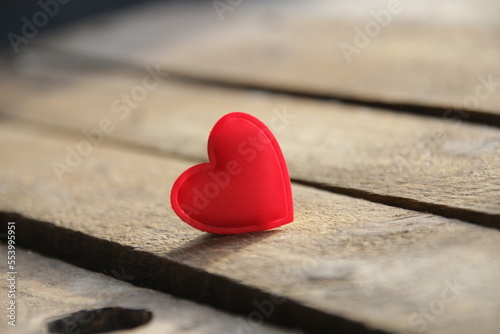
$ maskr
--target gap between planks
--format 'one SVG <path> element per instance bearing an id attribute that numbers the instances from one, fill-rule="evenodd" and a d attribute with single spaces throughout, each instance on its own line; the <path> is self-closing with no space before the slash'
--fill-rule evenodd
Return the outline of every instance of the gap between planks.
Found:
<path id="1" fill-rule="evenodd" d="M 383 195 L 359 189 L 341 187 L 304 180 L 296 179 L 292 179 L 292 182 L 303 185 L 323 190 L 356 198 L 367 200 L 372 202 L 400 208 L 438 215 L 446 218 L 457 219 L 467 222 L 487 227 L 500 229 L 500 215 L 490 214 L 482 212 L 438 204 L 429 202 L 425 202 L 409 198 L 387 195 Z"/>
<path id="2" fill-rule="evenodd" d="M 288 298 L 271 294 L 260 289 L 240 283 L 226 277 L 198 269 L 174 260 L 107 240 L 97 238 L 87 234 L 26 217 L 16 213 L 0 212 L 1 221 L 16 221 L 16 239 L 19 245 L 92 271 L 109 275 L 113 268 L 126 268 L 127 275 L 136 277 L 130 283 L 136 286 L 157 290 L 181 298 L 185 298 L 215 307 L 233 314 L 246 316 L 255 311 L 254 303 L 258 301 L 279 300 L 278 307 L 264 320 L 267 323 L 292 329 L 300 329 L 310 333 L 322 333 L 334 331 L 340 334 L 346 333 L 373 334 L 388 334 L 388 332 L 367 327 L 360 323 L 315 308 L 311 308 Z M 0 233 L 5 233 L 6 224 L 2 224 Z M 219 298 L 227 294 L 232 298 Z M 82 252 L 82 248 L 88 251 Z"/>
<path id="3" fill-rule="evenodd" d="M 172 71 L 166 69 L 171 79 L 175 79 L 186 82 L 237 90 L 258 90 L 274 94 L 286 95 L 295 97 L 322 100 L 343 103 L 347 105 L 366 107 L 399 113 L 404 113 L 443 119 L 448 120 L 458 119 L 463 122 L 500 127 L 500 114 L 495 114 L 487 112 L 467 109 L 456 109 L 405 103 L 400 103 L 380 102 L 373 100 L 349 97 L 332 93 L 308 92 L 279 87 L 269 86 L 262 84 L 242 83 L 238 83 L 218 78 L 197 76 L 192 75 L 178 71 Z"/>
<path id="4" fill-rule="evenodd" d="M 211 77 L 198 74 L 195 75 L 166 67 L 161 70 L 169 74 L 162 77 L 183 82 L 235 90 L 240 91 L 256 90 L 278 95 L 286 95 L 294 97 L 336 102 L 354 106 L 366 107 L 399 113 L 404 113 L 447 120 L 457 120 L 469 123 L 480 124 L 497 127 L 500 127 L 500 114 L 462 108 L 448 108 L 436 106 L 430 106 L 407 103 L 398 103 L 384 102 L 359 98 L 359 96 L 353 97 L 327 92 L 296 90 L 289 87 L 279 87 L 271 85 L 266 85 L 261 83 L 255 84 L 248 82 L 238 82 L 226 80 L 222 78 Z M 45 52 L 50 52 L 56 54 L 64 59 L 63 66 L 69 66 L 74 68 L 74 60 L 86 63 L 99 64 L 98 66 L 110 66 L 114 68 L 120 68 L 139 75 L 143 73 L 143 68 L 131 62 L 127 62 L 123 60 L 107 59 L 102 56 L 97 56 L 88 54 L 82 55 L 41 44 L 34 42 L 31 48 Z"/>

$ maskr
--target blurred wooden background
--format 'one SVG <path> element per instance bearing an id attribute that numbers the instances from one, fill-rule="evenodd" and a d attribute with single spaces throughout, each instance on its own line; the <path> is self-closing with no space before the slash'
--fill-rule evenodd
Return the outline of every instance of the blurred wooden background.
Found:
<path id="1" fill-rule="evenodd" d="M 17 327 L 8 326 L 5 316 L 0 325 L 1 332 L 38 333 L 48 330 L 47 324 L 82 309 L 89 312 L 51 327 L 52 332 L 98 332 L 109 329 L 146 324 L 122 333 L 500 333 L 500 153 L 500 3 L 492 0 L 468 1 L 248 1 L 156 2 L 93 18 L 30 38 L 16 46 L 19 52 L 0 58 L 0 208 L 4 240 L 8 220 L 16 223 L 17 267 Z M 169 207 L 169 192 L 174 179 L 189 166 L 206 160 L 206 141 L 211 127 L 223 114 L 234 111 L 251 113 L 270 126 L 282 146 L 292 176 L 296 222 L 273 231 L 221 237 L 197 231 L 180 221 Z M 7 277 L 7 247 L 2 245 L 2 277 Z M 7 301 L 9 282 L 2 278 L 2 301 Z M 95 311 L 111 307 L 109 313 Z"/>

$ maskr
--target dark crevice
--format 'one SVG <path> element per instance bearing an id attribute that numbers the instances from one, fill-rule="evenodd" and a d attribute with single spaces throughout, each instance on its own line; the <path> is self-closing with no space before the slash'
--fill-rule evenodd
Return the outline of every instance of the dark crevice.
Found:
<path id="1" fill-rule="evenodd" d="M 1 216 L 0 233 L 6 233 L 8 221 L 16 221 L 16 245 L 23 246 L 44 254 L 99 273 L 108 273 L 117 268 L 124 268 L 129 277 L 133 277 L 129 283 L 167 293 L 177 297 L 189 299 L 215 307 L 228 312 L 242 316 L 242 325 L 255 324 L 255 318 L 262 318 L 263 322 L 293 329 L 299 329 L 308 333 L 388 333 L 383 331 L 368 328 L 362 323 L 306 306 L 293 300 L 271 294 L 254 287 L 248 286 L 228 278 L 180 263 L 173 259 L 134 249 L 133 247 L 98 238 L 42 221 L 26 217 L 16 213 L 2 212 Z M 264 316 L 255 305 L 265 301 L 274 301 L 274 309 Z M 239 331 L 249 330 L 243 328 Z M 259 313 L 260 317 L 255 316 Z"/>
<path id="2" fill-rule="evenodd" d="M 500 229 L 500 215 L 496 214 L 490 214 L 473 210 L 455 207 L 451 207 L 446 205 L 420 201 L 413 199 L 389 195 L 383 195 L 364 190 L 343 187 L 296 179 L 292 179 L 293 183 L 299 184 L 330 192 L 344 195 L 369 201 L 380 204 L 437 215 L 448 218 L 457 219 L 485 227 Z"/>
<path id="3" fill-rule="evenodd" d="M 107 307 L 107 308 L 83 310 L 73 313 L 59 319 L 51 321 L 47 324 L 47 328 L 50 334 L 74 333 L 85 334 L 93 334 L 104 333 L 119 330 L 133 329 L 150 322 L 153 316 L 151 312 L 146 310 L 126 309 L 119 307 Z"/>

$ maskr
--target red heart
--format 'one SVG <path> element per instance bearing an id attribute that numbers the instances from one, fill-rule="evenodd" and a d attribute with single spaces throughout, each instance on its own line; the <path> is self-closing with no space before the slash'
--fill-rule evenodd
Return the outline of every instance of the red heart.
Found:
<path id="1" fill-rule="evenodd" d="M 234 234 L 272 229 L 293 221 L 293 204 L 290 179 L 286 163 L 277 140 L 265 124 L 249 114 L 236 112 L 225 115 L 213 127 L 208 140 L 208 150 L 209 162 L 193 166 L 181 174 L 174 184 L 171 193 L 172 208 L 181 219 L 190 225 L 203 231 L 221 234 Z"/>

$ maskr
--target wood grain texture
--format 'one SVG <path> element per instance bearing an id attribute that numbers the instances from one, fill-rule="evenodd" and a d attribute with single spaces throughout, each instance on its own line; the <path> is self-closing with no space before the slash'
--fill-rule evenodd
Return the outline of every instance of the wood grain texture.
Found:
<path id="1" fill-rule="evenodd" d="M 6 71 L 0 80 L 2 88 L 0 103 L 2 114 L 64 129 L 77 130 L 80 139 L 87 139 L 81 132 L 96 129 L 103 118 L 110 118 L 116 127 L 103 139 L 158 154 L 180 156 L 198 161 L 206 161 L 206 142 L 209 131 L 218 118 L 230 111 L 244 111 L 259 117 L 274 131 L 284 151 L 292 178 L 298 182 L 386 204 L 458 218 L 482 225 L 499 227 L 500 203 L 500 131 L 494 128 L 396 113 L 372 108 L 355 107 L 329 101 L 322 101 L 251 91 L 213 87 L 170 80 L 167 73 L 160 84 L 139 100 L 124 103 L 124 98 L 141 86 L 147 71 L 131 72 L 90 61 L 94 69 L 85 71 L 86 65 L 69 63 L 63 66 L 57 60 L 58 54 L 35 51 L 11 66 L 22 70 L 24 74 L 16 74 Z"/>
<path id="2" fill-rule="evenodd" d="M 138 277 L 132 283 L 187 297 L 247 316 L 258 309 L 254 305 L 272 300 L 272 295 L 287 297 L 276 305 L 266 321 L 299 327 L 308 332 L 364 333 L 369 331 L 360 324 L 390 332 L 420 332 L 425 325 L 425 333 L 498 333 L 500 263 L 496 255 L 500 244 L 500 232 L 435 216 L 381 205 L 297 185 L 293 187 L 297 221 L 285 227 L 269 232 L 229 236 L 209 235 L 193 229 L 180 221 L 168 207 L 168 193 L 175 178 L 191 164 L 182 161 L 116 149 L 104 144 L 96 148 L 60 183 L 50 165 L 66 156 L 66 146 L 74 147 L 78 141 L 35 127 L 22 126 L 13 122 L 3 122 L 0 128 L 0 139 L 10 144 L 0 146 L 1 165 L 0 170 L 0 209 L 6 219 L 17 221 L 19 243 L 99 272 L 125 266 L 128 274 Z M 432 320 L 426 320 L 418 313 L 430 309 Z"/>
<path id="3" fill-rule="evenodd" d="M 136 278 L 128 273 L 126 267 L 116 268 L 107 273 L 112 277 L 75 267 L 59 260 L 45 257 L 30 250 L 18 248 L 16 252 L 16 259 L 18 264 L 17 299 L 17 319 L 15 327 L 8 326 L 4 320 L 0 324 L 1 333 L 22 333 L 27 334 L 46 333 L 47 323 L 64 317 L 68 314 L 84 310 L 92 310 L 109 307 L 119 307 L 129 310 L 148 310 L 154 315 L 149 323 L 131 330 L 115 331 L 113 333 L 147 334 L 168 333 L 236 333 L 241 321 L 234 316 L 190 301 L 180 299 L 152 290 L 136 287 L 128 283 Z M 287 333 L 287 331 L 264 325 L 256 328 L 255 332 L 272 334 Z M 65 333 L 79 333 L 83 329 L 74 323 L 67 326 Z M 1 294 L 6 297 L 8 289 L 6 279 L 2 278 Z M 2 259 L 6 259 L 7 245 L 0 245 L 0 252 Z M 90 322 L 98 320 L 90 314 L 86 320 Z M 5 276 L 6 266 L 2 260 L 2 276 Z"/>
<path id="4" fill-rule="evenodd" d="M 148 64 L 160 64 L 163 68 L 179 75 L 253 87 L 383 105 L 430 114 L 440 117 L 449 110 L 467 110 L 467 120 L 500 125 L 500 74 L 497 64 L 500 47 L 497 42 L 500 35 L 499 5 L 497 1 L 399 1 L 397 13 L 391 14 L 384 27 L 378 24 L 373 13 L 387 12 L 390 2 L 369 0 L 352 2 L 317 0 L 283 4 L 277 1 L 246 3 L 225 14 L 222 22 L 210 2 L 196 8 L 174 5 L 155 5 L 109 17 L 89 21 L 38 41 L 43 46 L 78 54 L 83 54 L 126 62 L 142 67 Z M 347 59 L 340 46 L 345 42 L 358 50 Z M 364 38 L 356 36 L 368 26 L 375 32 Z M 185 22 L 197 22 L 188 28 Z"/>

